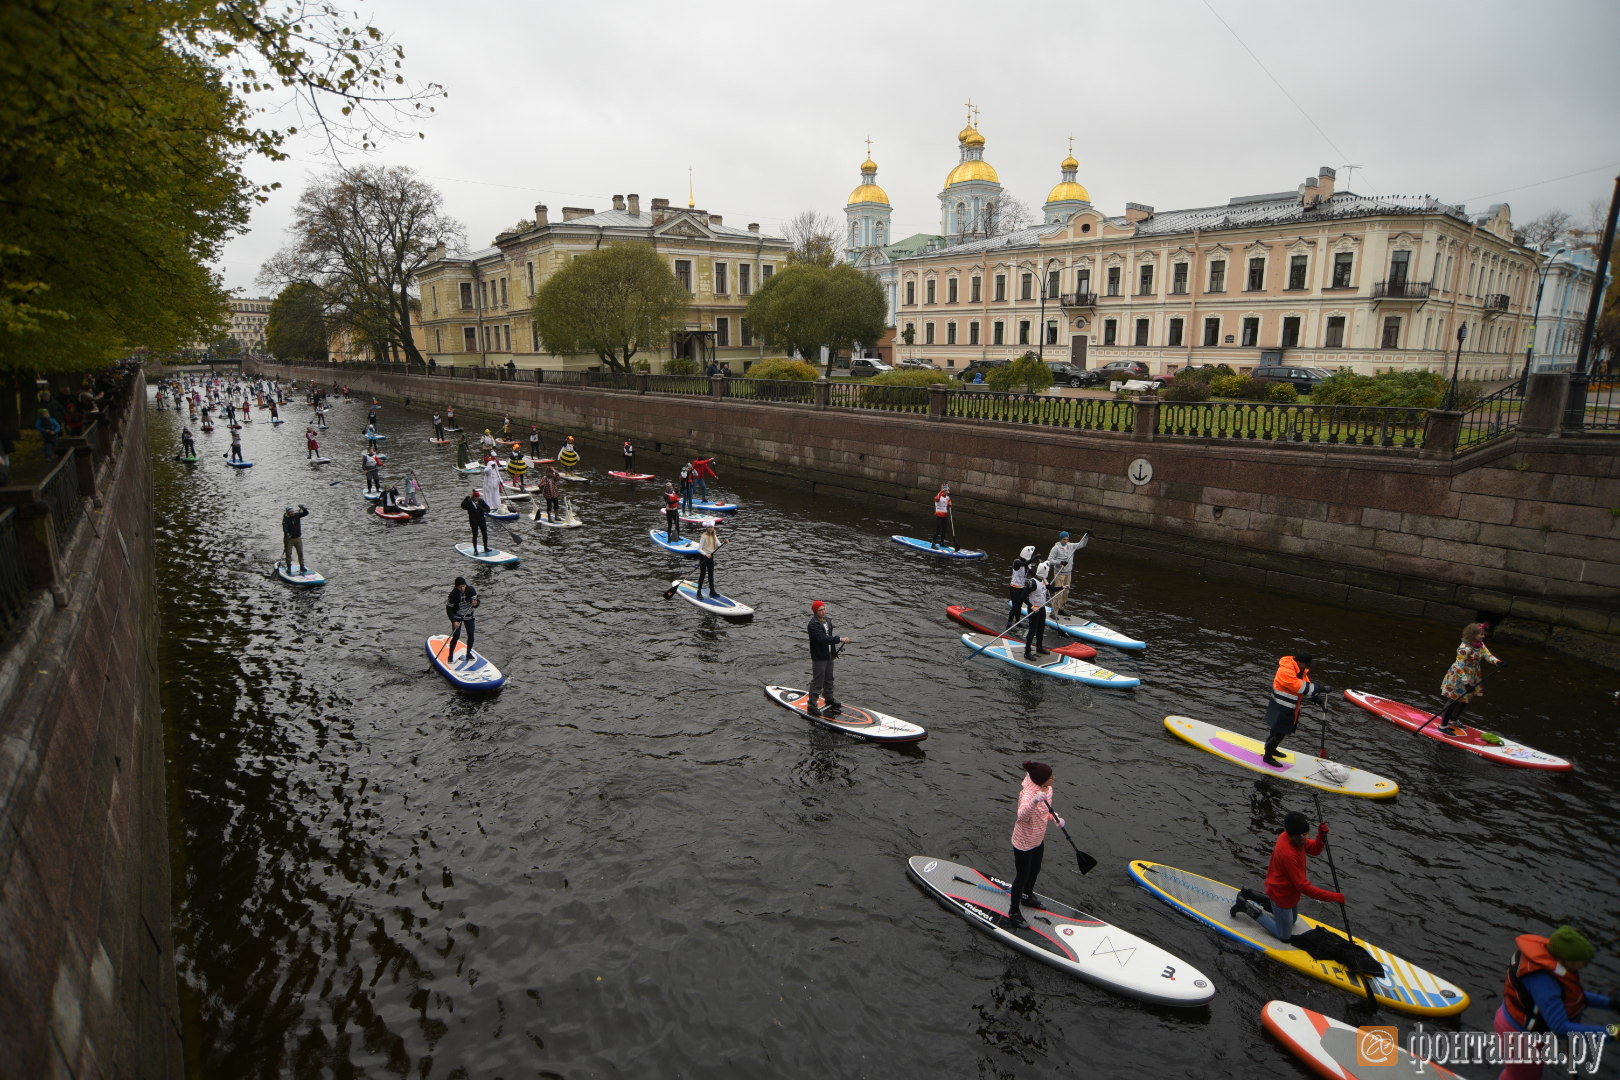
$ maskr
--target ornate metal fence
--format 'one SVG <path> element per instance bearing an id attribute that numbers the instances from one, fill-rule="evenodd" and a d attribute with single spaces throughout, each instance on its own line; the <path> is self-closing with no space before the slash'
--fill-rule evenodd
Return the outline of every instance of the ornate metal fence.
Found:
<path id="1" fill-rule="evenodd" d="M 1133 429 L 1136 407 L 1134 402 L 1108 398 L 1083 398 L 972 391 L 951 391 L 947 397 L 946 416 L 957 418 L 1090 431 L 1126 432 Z"/>
<path id="2" fill-rule="evenodd" d="M 1464 450 L 1479 446 L 1512 432 L 1518 426 L 1524 402 L 1524 386 L 1522 380 L 1516 380 L 1500 390 L 1474 403 L 1465 413 L 1459 425 L 1455 449 Z"/>
<path id="3" fill-rule="evenodd" d="M 650 375 L 649 380 L 648 392 L 693 395 L 706 395 L 710 393 L 711 380 L 708 376 Z"/>
<path id="4" fill-rule="evenodd" d="M 814 404 L 815 384 L 809 381 L 799 380 L 773 380 L 734 378 L 728 381 L 727 395 L 733 398 L 769 402 Z"/>
<path id="5" fill-rule="evenodd" d="M 64 454 L 56 466 L 39 484 L 40 499 L 48 505 L 59 542 L 65 545 L 73 527 L 83 514 L 83 501 L 80 496 L 78 469 L 74 460 L 75 452 L 71 450 Z"/>
<path id="6" fill-rule="evenodd" d="M 19 532 L 20 525 L 18 511 L 8 508 L 0 511 L 0 638 L 9 640 L 13 629 L 25 610 L 32 586 Z"/>
<path id="7" fill-rule="evenodd" d="M 1220 403 L 1161 402 L 1158 433 L 1205 438 L 1334 445 L 1416 448 L 1422 446 L 1427 410 L 1416 408 L 1296 405 L 1253 403 Z"/>
<path id="8" fill-rule="evenodd" d="M 831 407 L 922 414 L 928 413 L 931 390 L 925 386 L 890 386 L 836 382 L 829 385 L 829 403 Z"/>

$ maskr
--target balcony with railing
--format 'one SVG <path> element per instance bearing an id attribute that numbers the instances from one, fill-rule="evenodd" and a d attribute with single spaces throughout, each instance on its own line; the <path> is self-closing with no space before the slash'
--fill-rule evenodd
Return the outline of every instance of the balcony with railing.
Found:
<path id="1" fill-rule="evenodd" d="M 1097 297 L 1096 292 L 1073 292 L 1060 294 L 1059 301 L 1062 308 L 1091 308 L 1096 305 Z"/>
<path id="2" fill-rule="evenodd" d="M 1385 281 L 1374 284 L 1372 295 L 1374 299 L 1386 300 L 1426 301 L 1430 297 L 1431 283 L 1427 281 Z"/>
<path id="3" fill-rule="evenodd" d="M 1509 296 L 1505 294 L 1486 294 L 1483 303 L 1484 312 L 1487 316 L 1507 313 L 1509 306 Z"/>

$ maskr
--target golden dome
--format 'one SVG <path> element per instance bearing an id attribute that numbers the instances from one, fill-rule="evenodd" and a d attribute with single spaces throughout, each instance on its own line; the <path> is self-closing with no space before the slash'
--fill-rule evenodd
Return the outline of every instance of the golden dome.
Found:
<path id="1" fill-rule="evenodd" d="M 878 204 L 889 205 L 889 199 L 884 189 L 874 183 L 866 183 L 859 186 L 852 191 L 848 201 L 849 205 L 873 203 Z"/>
<path id="2" fill-rule="evenodd" d="M 1072 152 L 1060 163 L 1060 170 L 1077 170 L 1079 167 L 1079 162 L 1073 157 Z"/>
<path id="3" fill-rule="evenodd" d="M 960 145 L 981 147 L 985 145 L 985 137 L 975 128 L 970 126 L 963 128 L 958 137 Z"/>
<path id="4" fill-rule="evenodd" d="M 970 181 L 984 181 L 992 183 L 999 183 L 999 175 L 992 165 L 980 159 L 963 161 L 951 171 L 945 182 L 946 187 L 959 183 Z"/>
<path id="5" fill-rule="evenodd" d="M 1045 202 L 1050 203 L 1075 200 L 1091 203 L 1088 190 L 1078 182 L 1066 181 L 1058 184 L 1051 190 Z"/>

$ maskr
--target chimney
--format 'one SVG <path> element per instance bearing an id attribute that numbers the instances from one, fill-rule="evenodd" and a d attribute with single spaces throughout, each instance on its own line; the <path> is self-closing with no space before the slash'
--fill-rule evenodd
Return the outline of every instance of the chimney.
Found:
<path id="1" fill-rule="evenodd" d="M 760 231 L 760 227 L 759 223 L 749 223 L 747 226 L 747 230 L 753 233 L 757 233 Z"/>
<path id="2" fill-rule="evenodd" d="M 640 203 L 639 194 L 632 193 L 628 195 L 628 212 L 632 217 L 640 217 Z"/>
<path id="3" fill-rule="evenodd" d="M 655 210 L 660 209 L 667 209 L 670 201 L 666 198 L 654 198 L 651 202 L 651 208 Z"/>
<path id="4" fill-rule="evenodd" d="M 1313 176 L 1305 179 L 1300 191 L 1301 203 L 1304 209 L 1312 209 L 1320 202 L 1319 178 Z"/>
<path id="5" fill-rule="evenodd" d="M 544 204 L 536 204 L 534 208 L 534 219 L 537 226 L 543 226 L 548 224 L 548 207 Z"/>
<path id="6" fill-rule="evenodd" d="M 1127 203 L 1125 216 L 1128 223 L 1137 223 L 1152 218 L 1155 209 L 1149 205 L 1137 203 Z"/>
<path id="7" fill-rule="evenodd" d="M 563 209 L 563 218 L 564 222 L 592 215 L 595 213 L 594 209 L 589 208 L 569 207 L 565 206 Z"/>
<path id="8" fill-rule="evenodd" d="M 721 215 L 711 214 L 709 217 L 709 221 L 712 226 L 721 226 L 723 223 Z"/>
<path id="9" fill-rule="evenodd" d="M 612 208 L 617 211 L 622 211 L 626 209 L 624 197 L 616 194 L 612 196 Z"/>
<path id="10" fill-rule="evenodd" d="M 1325 165 L 1320 167 L 1318 184 L 1320 191 L 1320 200 L 1325 201 L 1333 196 L 1335 189 L 1335 181 L 1336 173 L 1334 169 Z"/>
<path id="11" fill-rule="evenodd" d="M 446 245 L 441 241 L 435 245 L 433 252 L 433 260 L 444 260 L 446 253 Z"/>

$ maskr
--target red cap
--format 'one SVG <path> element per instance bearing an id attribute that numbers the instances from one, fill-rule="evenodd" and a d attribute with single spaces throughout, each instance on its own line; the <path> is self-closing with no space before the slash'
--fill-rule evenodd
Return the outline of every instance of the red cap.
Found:
<path id="1" fill-rule="evenodd" d="M 817 600 L 810 605 L 813 612 L 819 613 L 826 605 L 826 601 Z"/>

